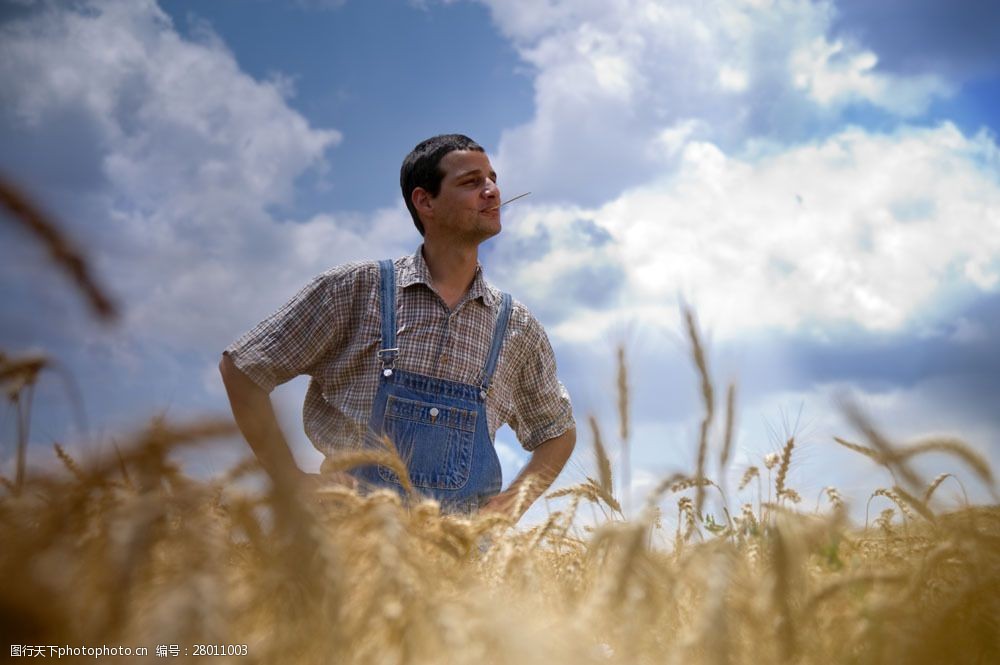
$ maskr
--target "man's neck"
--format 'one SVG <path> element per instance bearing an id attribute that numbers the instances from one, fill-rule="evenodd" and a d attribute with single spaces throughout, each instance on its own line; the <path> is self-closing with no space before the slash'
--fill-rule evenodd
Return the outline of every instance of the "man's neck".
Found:
<path id="1" fill-rule="evenodd" d="M 423 246 L 423 256 L 430 273 L 433 288 L 451 309 L 457 305 L 473 283 L 478 263 L 478 246 L 460 246 L 429 242 L 425 239 Z"/>

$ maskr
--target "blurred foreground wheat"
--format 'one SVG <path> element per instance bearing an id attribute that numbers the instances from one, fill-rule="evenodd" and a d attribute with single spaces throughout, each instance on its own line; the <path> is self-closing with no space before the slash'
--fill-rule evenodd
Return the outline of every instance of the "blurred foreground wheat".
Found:
<path id="1" fill-rule="evenodd" d="M 212 482 L 189 479 L 170 461 L 170 451 L 228 431 L 228 425 L 206 423 L 184 428 L 157 424 L 137 436 L 119 458 L 81 464 L 60 450 L 66 470 L 52 476 L 30 476 L 19 494 L 8 490 L 0 500 L 0 632 L 9 644 L 64 645 L 154 645 L 247 644 L 248 655 L 227 660 L 263 663 L 991 663 L 1000 661 L 1000 511 L 974 508 L 936 515 L 923 500 L 887 489 L 900 508 L 915 500 L 903 522 L 881 518 L 868 529 L 850 528 L 834 489 L 827 510 L 799 513 L 793 503 L 748 505 L 730 519 L 718 523 L 694 512 L 690 496 L 679 499 L 681 518 L 676 534 L 666 534 L 658 509 L 651 507 L 631 521 L 612 519 L 586 527 L 575 518 L 580 503 L 605 501 L 592 482 L 561 492 L 560 505 L 543 524 L 519 530 L 495 518 L 442 516 L 433 502 L 404 508 L 394 494 L 376 492 L 363 498 L 336 486 L 285 496 L 239 479 L 260 470 L 250 461 Z M 676 477 L 659 489 L 683 493 L 698 485 L 694 478 Z M 665 535 L 673 539 L 673 548 L 655 546 Z"/>

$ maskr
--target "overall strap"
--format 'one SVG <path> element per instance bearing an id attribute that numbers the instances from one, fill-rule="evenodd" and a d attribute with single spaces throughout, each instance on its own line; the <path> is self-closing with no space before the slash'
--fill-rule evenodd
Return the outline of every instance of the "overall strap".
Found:
<path id="1" fill-rule="evenodd" d="M 395 271 L 393 261 L 388 259 L 379 262 L 380 274 L 380 296 L 382 347 L 377 354 L 382 363 L 383 372 L 390 377 L 393 365 L 399 350 L 396 344 L 396 323 L 395 319 L 396 303 Z"/>
<path id="2" fill-rule="evenodd" d="M 485 367 L 483 371 L 483 379 L 481 385 L 480 397 L 485 399 L 491 383 L 512 309 L 512 299 L 509 293 L 503 292 L 491 346 Z"/>

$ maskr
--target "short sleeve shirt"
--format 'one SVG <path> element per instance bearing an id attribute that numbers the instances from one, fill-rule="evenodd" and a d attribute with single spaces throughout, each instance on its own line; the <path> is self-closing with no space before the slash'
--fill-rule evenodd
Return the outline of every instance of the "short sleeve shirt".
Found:
<path id="1" fill-rule="evenodd" d="M 375 261 L 337 266 L 316 277 L 280 309 L 247 332 L 225 350 L 237 367 L 266 392 L 304 373 L 311 377 L 303 408 L 304 430 L 316 448 L 325 453 L 358 445 L 366 430 L 382 366 L 376 354 L 381 347 L 379 268 Z M 452 311 L 434 290 L 420 247 L 415 254 L 394 260 L 397 285 L 397 345 L 399 353 L 394 366 L 406 371 L 474 385 L 480 384 L 501 302 L 501 292 L 487 283 L 479 266 L 469 290 Z M 485 403 L 491 440 L 500 426 L 509 422 L 524 449 L 529 450 L 575 426 L 569 395 L 557 377 L 553 350 L 541 325 L 520 302 L 514 301 L 493 380 Z"/>

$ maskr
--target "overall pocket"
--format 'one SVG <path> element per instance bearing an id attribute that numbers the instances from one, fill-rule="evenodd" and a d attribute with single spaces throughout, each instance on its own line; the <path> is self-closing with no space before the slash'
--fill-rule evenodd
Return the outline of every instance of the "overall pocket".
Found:
<path id="1" fill-rule="evenodd" d="M 478 413 L 474 411 L 436 402 L 414 400 L 388 395 L 381 429 L 395 445 L 409 472 L 412 485 L 420 488 L 458 490 L 469 481 Z M 378 471 L 382 480 L 398 483 L 397 475 L 386 467 L 379 466 Z"/>

